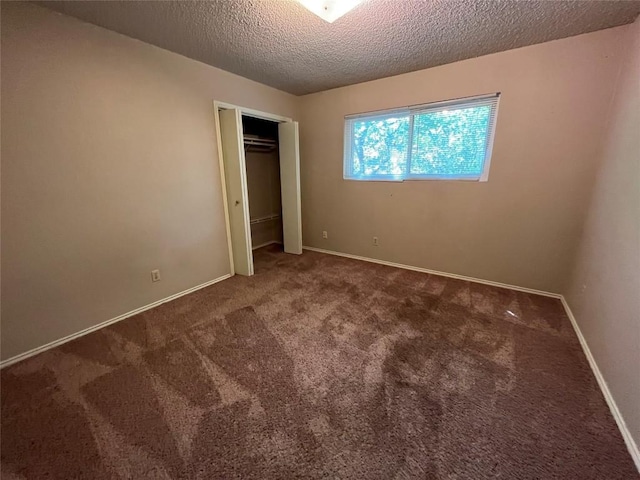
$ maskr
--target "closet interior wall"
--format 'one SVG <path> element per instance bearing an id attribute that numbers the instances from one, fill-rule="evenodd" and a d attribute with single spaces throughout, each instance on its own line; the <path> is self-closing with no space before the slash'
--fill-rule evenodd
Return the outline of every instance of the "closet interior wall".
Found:
<path id="1" fill-rule="evenodd" d="M 243 116 L 243 125 L 245 156 L 247 175 L 247 185 L 249 201 L 249 211 L 251 222 L 251 236 L 253 249 L 272 243 L 282 243 L 283 237 L 280 172 L 278 145 L 278 124 L 274 122 Z"/>

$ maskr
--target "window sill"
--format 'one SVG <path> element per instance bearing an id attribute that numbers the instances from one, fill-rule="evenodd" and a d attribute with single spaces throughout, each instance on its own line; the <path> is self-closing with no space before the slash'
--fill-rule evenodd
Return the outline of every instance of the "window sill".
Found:
<path id="1" fill-rule="evenodd" d="M 343 180 L 347 181 L 366 182 L 393 182 L 397 183 L 408 182 L 433 181 L 465 182 L 471 182 L 484 183 L 488 181 L 488 178 L 466 177 L 422 177 L 392 178 L 386 178 L 382 177 L 376 178 L 365 177 L 361 178 L 353 177 L 343 177 Z"/>

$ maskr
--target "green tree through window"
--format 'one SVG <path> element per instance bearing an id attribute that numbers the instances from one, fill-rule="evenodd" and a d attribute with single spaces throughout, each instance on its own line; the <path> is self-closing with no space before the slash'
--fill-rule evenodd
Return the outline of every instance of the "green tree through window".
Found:
<path id="1" fill-rule="evenodd" d="M 366 120 L 354 122 L 353 129 L 353 142 L 354 174 L 365 176 L 379 175 L 402 176 L 406 170 L 406 166 L 408 146 L 409 116 L 403 117 L 394 117 L 370 121 Z"/>
<path id="2" fill-rule="evenodd" d="M 345 178 L 365 180 L 387 179 L 398 180 L 406 179 L 437 178 L 468 179 L 477 180 L 486 174 L 485 168 L 488 164 L 496 115 L 498 95 L 476 99 L 447 102 L 391 113 L 385 112 L 345 119 L 345 141 L 349 147 L 345 152 Z"/>

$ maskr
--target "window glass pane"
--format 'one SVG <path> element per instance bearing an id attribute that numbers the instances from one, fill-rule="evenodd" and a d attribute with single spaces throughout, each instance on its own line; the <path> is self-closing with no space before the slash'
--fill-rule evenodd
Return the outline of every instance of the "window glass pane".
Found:
<path id="1" fill-rule="evenodd" d="M 439 110 L 415 114 L 414 123 L 410 175 L 419 175 L 448 176 L 457 177 L 478 177 L 482 174 L 489 131 L 489 123 L 492 107 L 487 105 L 475 107 Z"/>
<path id="2" fill-rule="evenodd" d="M 352 130 L 351 175 L 355 177 L 402 176 L 406 173 L 406 164 L 408 147 L 409 119 L 408 115 L 352 120 Z"/>

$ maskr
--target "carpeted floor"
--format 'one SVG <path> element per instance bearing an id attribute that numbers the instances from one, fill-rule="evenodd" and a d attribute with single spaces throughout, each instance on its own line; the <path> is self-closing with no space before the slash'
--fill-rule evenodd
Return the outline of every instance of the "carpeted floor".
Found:
<path id="1" fill-rule="evenodd" d="M 638 479 L 638 475 L 559 300 L 311 252 L 291 257 L 270 246 L 256 252 L 256 276 L 249 278 L 237 276 L 2 370 L 1 467 L 2 479 L 79 478 L 320 479 Z"/>

